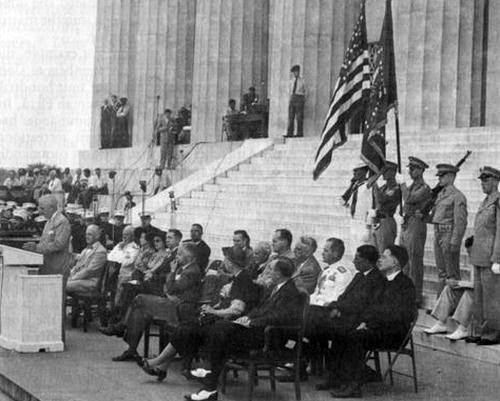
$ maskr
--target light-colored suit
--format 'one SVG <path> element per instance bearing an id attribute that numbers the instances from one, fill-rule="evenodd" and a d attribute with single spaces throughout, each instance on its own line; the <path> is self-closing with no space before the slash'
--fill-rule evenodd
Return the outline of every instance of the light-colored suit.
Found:
<path id="1" fill-rule="evenodd" d="M 297 269 L 295 273 L 292 278 L 294 280 L 297 287 L 305 290 L 311 295 L 315 290 L 319 275 L 323 272 L 317 260 L 313 255 L 308 258 L 301 264 L 297 265 Z"/>
<path id="2" fill-rule="evenodd" d="M 68 294 L 85 295 L 90 295 L 95 292 L 107 260 L 107 254 L 106 250 L 100 242 L 95 242 L 94 244 L 84 249 L 80 255 L 75 265 L 71 270 L 69 279 L 67 285 L 66 290 Z"/>
<path id="3" fill-rule="evenodd" d="M 72 258 L 69 248 L 71 232 L 70 224 L 64 215 L 57 211 L 47 222 L 42 233 L 40 241 L 36 246 L 36 252 L 40 253 L 44 255 L 44 262 L 43 266 L 40 270 L 39 274 L 61 274 L 67 276 Z"/>

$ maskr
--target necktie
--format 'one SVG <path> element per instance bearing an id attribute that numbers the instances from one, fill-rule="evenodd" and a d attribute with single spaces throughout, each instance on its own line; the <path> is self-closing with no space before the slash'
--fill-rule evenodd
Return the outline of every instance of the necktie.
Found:
<path id="1" fill-rule="evenodd" d="M 298 77 L 296 77 L 294 82 L 292 94 L 295 94 L 296 92 L 298 80 Z"/>

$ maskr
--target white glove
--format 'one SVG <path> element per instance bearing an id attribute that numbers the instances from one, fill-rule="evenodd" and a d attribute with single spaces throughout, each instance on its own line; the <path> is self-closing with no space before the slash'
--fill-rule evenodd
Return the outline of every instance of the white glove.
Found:
<path id="1" fill-rule="evenodd" d="M 398 226 L 401 226 L 403 223 L 403 217 L 398 213 L 397 212 L 394 216 L 394 218 Z"/>
<path id="2" fill-rule="evenodd" d="M 491 269 L 493 273 L 498 275 L 499 273 L 500 275 L 500 264 L 498 263 L 494 263 L 491 268 Z"/>
<path id="3" fill-rule="evenodd" d="M 395 178 L 396 182 L 400 185 L 404 184 L 406 183 L 406 179 L 404 175 L 400 173 L 396 173 Z"/>

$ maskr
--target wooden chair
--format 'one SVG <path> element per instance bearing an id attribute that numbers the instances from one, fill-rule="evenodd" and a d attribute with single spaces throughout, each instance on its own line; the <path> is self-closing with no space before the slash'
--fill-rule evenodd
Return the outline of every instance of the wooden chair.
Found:
<path id="1" fill-rule="evenodd" d="M 366 356 L 365 361 L 373 360 L 374 362 L 377 373 L 382 376 L 382 382 L 389 376 L 391 385 L 394 385 L 393 375 L 396 374 L 403 376 L 408 377 L 413 379 L 415 394 L 418 390 L 417 375 L 415 357 L 415 352 L 412 332 L 415 326 L 417 320 L 418 314 L 417 314 L 413 321 L 407 334 L 399 347 L 389 348 L 376 348 L 372 350 L 369 350 Z M 400 355 L 405 355 L 411 357 L 412 369 L 412 374 L 409 374 L 394 370 L 394 366 Z M 387 353 L 388 369 L 381 375 L 380 353 Z"/>
<path id="2" fill-rule="evenodd" d="M 297 401 L 301 401 L 300 372 L 300 368 L 302 360 L 302 343 L 305 328 L 307 312 L 309 304 L 309 295 L 305 292 L 301 292 L 302 316 L 302 320 L 299 325 L 267 326 L 265 329 L 265 344 L 262 350 L 251 351 L 249 356 L 245 358 L 239 358 L 230 359 L 225 365 L 221 378 L 221 392 L 225 394 L 227 378 L 227 373 L 231 370 L 235 371 L 242 370 L 246 370 L 248 374 L 247 393 L 247 401 L 252 400 L 254 386 L 258 383 L 258 379 L 269 379 L 272 393 L 276 392 L 276 379 L 283 377 L 288 378 L 292 377 Z M 276 350 L 272 348 L 272 334 L 277 331 L 285 332 L 290 340 L 295 342 L 293 349 Z M 285 375 L 275 376 L 278 369 L 285 372 Z M 267 372 L 267 375 L 260 375 L 259 372 Z"/>
<path id="3" fill-rule="evenodd" d="M 83 311 L 82 327 L 84 332 L 87 332 L 88 328 L 88 323 L 92 321 L 93 311 L 94 309 L 100 321 L 100 326 L 106 326 L 108 317 L 107 310 L 107 304 L 110 299 L 110 294 L 107 287 L 107 282 L 109 274 L 109 264 L 106 263 L 104 267 L 100 278 L 96 287 L 96 291 L 87 295 L 69 296 L 70 298 L 72 326 L 77 327 L 79 317 L 81 312 Z"/>

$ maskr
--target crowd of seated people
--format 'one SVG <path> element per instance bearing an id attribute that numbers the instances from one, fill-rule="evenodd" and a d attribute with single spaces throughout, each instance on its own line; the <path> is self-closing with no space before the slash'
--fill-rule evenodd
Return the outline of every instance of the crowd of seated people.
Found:
<path id="1" fill-rule="evenodd" d="M 246 230 L 234 230 L 232 245 L 222 248 L 223 260 L 209 261 L 211 250 L 202 238 L 203 230 L 199 224 L 192 224 L 189 239 L 182 241 L 183 235 L 178 229 L 170 229 L 165 232 L 153 226 L 149 215 L 144 215 L 139 228 L 125 228 L 122 242 L 118 243 L 108 255 L 106 260 L 117 265 L 116 294 L 114 300 L 113 318 L 107 327 L 100 327 L 101 333 L 122 338 L 126 345 L 123 353 L 112 358 L 115 362 L 136 361 L 147 374 L 164 380 L 175 355 L 182 356 L 181 372 L 187 379 L 203 381 L 203 389 L 186 397 L 193 400 L 216 399 L 219 376 L 228 358 L 263 347 L 265 326 L 300 322 L 302 318 L 301 291 L 310 294 L 310 306 L 305 324 L 308 343 L 325 340 L 331 344 L 328 380 L 317 385 L 317 390 L 331 390 L 335 397 L 361 396 L 361 386 L 376 374 L 363 362 L 367 350 L 377 346 L 399 346 L 406 335 L 416 315 L 416 295 L 412 282 L 401 272 L 408 259 L 406 249 L 395 245 L 389 246 L 381 256 L 371 244 L 358 247 L 353 261 L 346 259 L 344 243 L 340 238 L 329 238 L 323 245 L 321 262 L 315 259 L 316 239 L 303 235 L 294 244 L 292 233 L 285 228 L 277 229 L 270 242 L 258 242 L 253 250 Z M 169 331 L 168 344 L 158 356 L 150 359 L 140 357 L 137 348 L 146 329 L 153 320 L 161 320 Z M 96 242 L 95 225 L 87 227 L 87 244 Z M 314 352 L 313 348 L 306 348 L 303 371 Z M 193 369 L 195 358 L 207 369 Z M 71 273 L 69 283 L 73 283 L 81 269 Z"/>
<path id="2" fill-rule="evenodd" d="M 216 399 L 220 374 L 227 359 L 263 347 L 265 326 L 304 322 L 307 344 L 304 361 L 300 366 L 301 377 L 306 377 L 306 367 L 316 351 L 313 345 L 319 342 L 330 343 L 327 381 L 317 384 L 317 390 L 331 390 L 335 397 L 361 396 L 361 385 L 377 376 L 364 362 L 366 351 L 379 346 L 397 348 L 405 337 L 416 315 L 416 295 L 412 281 L 401 272 L 409 259 L 405 248 L 391 244 L 381 256 L 373 245 L 358 246 L 352 261 L 345 257 L 345 247 L 342 239 L 331 237 L 323 244 L 320 262 L 314 256 L 318 246 L 317 241 L 309 235 L 300 236 L 294 243 L 291 231 L 285 228 L 275 229 L 270 242 L 260 241 L 252 248 L 248 231 L 234 230 L 232 245 L 222 248 L 223 260 L 210 260 L 211 250 L 203 239 L 203 227 L 198 224 L 192 224 L 188 239 L 183 239 L 183 233 L 174 227 L 165 231 L 153 225 L 151 213 L 142 213 L 140 226 L 134 227 L 123 224 L 122 214 L 118 213 L 117 236 L 110 235 L 109 211 L 102 209 L 96 217 L 92 212 L 80 214 L 76 205 L 67 207 L 64 213 L 70 222 L 73 257 L 65 278 L 67 295 L 74 298 L 97 295 L 103 271 L 108 273 L 110 318 L 108 326 L 98 328 L 105 335 L 122 337 L 127 346 L 122 354 L 112 357 L 113 361 L 136 361 L 147 374 L 164 381 L 173 358 L 178 354 L 182 357 L 181 372 L 187 379 L 202 379 L 203 389 L 186 397 L 191 400 Z M 150 359 L 140 358 L 137 348 L 146 329 L 153 320 L 162 320 L 169 331 L 169 343 L 158 356 Z M 305 321 L 303 315 L 300 292 L 310 294 L 309 306 Z M 206 369 L 193 369 L 195 357 Z M 72 313 L 72 323 L 77 324 L 78 314 Z M 272 345 L 281 347 L 286 339 L 285 335 L 282 341 Z M 35 214 L 32 204 L 24 208 Z"/>

